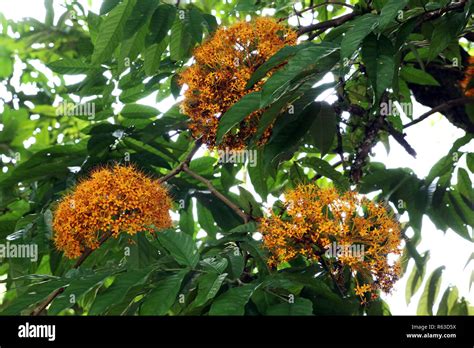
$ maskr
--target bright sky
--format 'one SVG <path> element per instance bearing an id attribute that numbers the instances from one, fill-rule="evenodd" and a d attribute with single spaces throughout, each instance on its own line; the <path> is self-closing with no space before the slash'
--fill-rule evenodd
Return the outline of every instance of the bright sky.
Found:
<path id="1" fill-rule="evenodd" d="M 437 114 L 424 121 L 406 130 L 407 135 L 406 139 L 411 144 L 418 154 L 416 160 L 407 154 L 403 148 L 391 139 L 389 155 L 382 144 L 375 146 L 373 160 L 384 163 L 388 168 L 409 167 L 420 177 L 424 177 L 436 162 L 449 151 L 454 141 L 462 136 L 464 132 L 453 126 L 441 115 Z M 446 267 L 444 273 L 438 301 L 448 285 L 458 286 L 460 295 L 465 297 L 474 304 L 474 285 L 469 292 L 469 281 L 470 275 L 474 268 L 474 261 L 464 268 L 469 257 L 474 251 L 474 246 L 450 230 L 445 234 L 434 226 L 426 216 L 423 221 L 422 235 L 423 239 L 417 248 L 420 253 L 430 249 L 431 256 L 427 266 L 426 280 L 433 270 L 442 265 Z M 0 12 L 10 19 L 19 20 L 24 17 L 31 17 L 44 21 L 45 13 L 42 0 L 0 0 Z M 415 314 L 419 298 L 424 287 L 423 283 L 408 307 L 405 301 L 405 285 L 413 264 L 411 260 L 407 274 L 396 285 L 392 294 L 384 296 L 390 307 L 392 314 Z M 175 102 L 172 97 L 166 99 L 157 106 L 154 100 L 157 95 L 153 94 L 140 102 L 152 105 L 163 111 L 167 109 Z M 82 1 L 86 8 L 98 13 L 102 1 L 96 0 Z M 424 113 L 428 108 L 414 102 L 414 118 Z M 61 1 L 55 0 L 55 7 L 57 14 L 62 12 Z M 460 150 L 474 152 L 474 146 L 472 142 Z M 469 228 L 472 236 L 472 227 Z M 465 157 L 460 159 L 465 162 Z"/>

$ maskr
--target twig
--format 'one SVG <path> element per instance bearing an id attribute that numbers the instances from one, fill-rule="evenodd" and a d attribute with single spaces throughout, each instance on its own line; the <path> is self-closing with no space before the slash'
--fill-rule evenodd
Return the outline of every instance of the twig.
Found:
<path id="1" fill-rule="evenodd" d="M 432 115 L 436 113 L 455 106 L 458 106 L 471 103 L 474 103 L 474 98 L 472 97 L 461 97 L 463 98 L 454 99 L 435 107 L 429 111 L 425 113 L 415 120 L 412 121 L 404 125 L 403 128 L 407 128 L 412 126 L 422 121 Z"/>
<path id="2" fill-rule="evenodd" d="M 427 12 L 420 17 L 419 24 L 423 22 L 431 20 L 438 18 L 444 14 L 448 12 L 458 10 L 464 8 L 464 7 L 467 2 L 467 0 L 459 0 L 461 1 L 451 3 L 445 7 Z"/>
<path id="3" fill-rule="evenodd" d="M 352 165 L 351 170 L 350 176 L 354 183 L 358 183 L 362 176 L 362 168 L 365 164 L 367 158 L 372 148 L 375 144 L 379 131 L 383 127 L 384 123 L 384 118 L 381 114 L 372 122 L 366 126 L 365 131 L 365 136 L 363 142 L 359 145 L 356 156 Z"/>
<path id="4" fill-rule="evenodd" d="M 306 33 L 311 32 L 317 30 L 324 30 L 336 27 L 341 25 L 354 18 L 359 15 L 355 11 L 350 13 L 327 21 L 313 24 L 299 29 L 297 34 L 300 36 Z M 443 8 L 429 11 L 420 16 L 419 24 L 428 21 L 438 18 L 448 12 L 463 9 L 468 0 L 461 0 L 458 2 L 454 2 Z"/>
<path id="5" fill-rule="evenodd" d="M 230 208 L 238 215 L 240 216 L 245 224 L 252 218 L 248 214 L 244 213 L 239 207 L 232 202 L 215 188 L 209 180 L 201 176 L 190 169 L 186 163 L 182 165 L 182 170 L 188 174 L 195 179 L 201 182 L 208 187 L 209 190 L 219 199 Z"/>
<path id="6" fill-rule="evenodd" d="M 306 33 L 311 32 L 317 30 L 327 30 L 325 29 L 336 27 L 341 25 L 357 16 L 357 13 L 353 12 L 330 20 L 318 23 L 313 24 L 305 27 L 300 28 L 298 31 L 298 35 L 300 36 Z"/>
<path id="7" fill-rule="evenodd" d="M 198 150 L 202 144 L 202 139 L 200 138 L 201 139 L 197 139 L 193 148 L 183 161 L 176 167 L 167 174 L 164 176 L 158 179 L 158 182 L 162 183 L 177 175 L 184 170 L 184 166 L 189 164 L 191 160 Z"/>
<path id="8" fill-rule="evenodd" d="M 395 140 L 412 156 L 416 158 L 417 153 L 416 152 L 411 145 L 407 142 L 405 138 L 405 134 L 400 132 L 393 127 L 390 123 L 386 121 L 385 123 L 385 127 L 391 136 L 392 135 Z"/>
<path id="9" fill-rule="evenodd" d="M 52 292 L 46 299 L 33 309 L 30 316 L 37 316 L 45 310 L 48 305 L 59 295 L 65 290 L 65 287 L 61 287 Z M 93 251 L 94 249 L 87 248 L 81 255 L 74 265 L 73 265 L 72 269 L 76 269 L 80 267 L 87 258 Z M 113 234 L 110 232 L 106 232 L 108 233 L 103 234 L 99 241 L 99 247 Z"/>

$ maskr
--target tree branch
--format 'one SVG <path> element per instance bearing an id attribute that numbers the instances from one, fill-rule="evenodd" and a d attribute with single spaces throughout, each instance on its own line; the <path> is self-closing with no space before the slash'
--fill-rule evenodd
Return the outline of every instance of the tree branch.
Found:
<path id="1" fill-rule="evenodd" d="M 405 138 L 406 134 L 400 132 L 393 127 L 390 123 L 386 121 L 385 124 L 385 128 L 402 147 L 412 156 L 416 158 L 417 153 L 416 152 L 411 145 L 407 142 Z"/>
<path id="2" fill-rule="evenodd" d="M 461 97 L 463 98 L 454 99 L 442 104 L 436 107 L 425 113 L 415 120 L 412 121 L 404 125 L 403 128 L 407 128 L 412 126 L 424 120 L 433 114 L 448 109 L 452 107 L 458 106 L 466 104 L 474 103 L 474 97 Z"/>
<path id="3" fill-rule="evenodd" d="M 33 316 L 37 316 L 42 313 L 51 302 L 59 295 L 65 290 L 65 287 L 61 287 L 52 292 L 46 299 L 33 309 L 30 315 Z M 79 268 L 88 257 L 95 249 L 86 248 L 71 269 L 75 269 Z M 108 240 L 108 239 L 112 234 L 110 231 L 103 234 L 99 240 L 99 247 Z"/>
<path id="4" fill-rule="evenodd" d="M 359 14 L 355 12 L 350 13 L 324 22 L 317 23 L 304 27 L 299 28 L 298 35 L 300 36 L 306 33 L 316 31 L 314 30 L 323 31 L 330 28 L 337 27 L 353 19 L 359 15 Z M 433 20 L 440 17 L 444 14 L 449 12 L 458 10 L 463 9 L 468 0 L 461 0 L 458 2 L 454 2 L 442 8 L 430 11 L 427 12 L 420 16 L 419 23 L 418 25 L 424 22 L 428 21 Z"/>
<path id="5" fill-rule="evenodd" d="M 458 2 L 453 2 L 446 6 L 442 8 L 426 12 L 426 13 L 421 16 L 419 25 L 423 22 L 432 20 L 440 17 L 447 12 L 463 9 L 465 5 L 467 2 L 467 0 L 461 0 Z"/>
<path id="6" fill-rule="evenodd" d="M 196 153 L 202 144 L 202 139 L 200 138 L 195 141 L 195 144 L 191 151 L 181 163 L 167 174 L 164 176 L 158 179 L 158 183 L 162 183 L 168 180 L 177 175 L 184 170 L 184 166 L 189 164 L 193 157 Z"/>
<path id="7" fill-rule="evenodd" d="M 225 204 L 234 211 L 237 215 L 241 217 L 245 224 L 246 223 L 253 218 L 244 212 L 236 205 L 232 202 L 215 188 L 209 180 L 201 176 L 190 169 L 187 164 L 184 164 L 182 168 L 183 171 L 190 175 L 190 176 L 206 185 L 211 192 L 213 194 Z"/>
<path id="8" fill-rule="evenodd" d="M 336 27 L 341 25 L 357 16 L 357 13 L 353 12 L 324 22 L 316 23 L 305 27 L 301 27 L 298 31 L 298 36 L 300 36 L 306 33 L 311 32 L 317 30 L 327 30 L 325 29 Z"/>
<path id="9" fill-rule="evenodd" d="M 377 140 L 378 134 L 384 124 L 384 118 L 381 114 L 372 122 L 366 126 L 365 131 L 365 136 L 363 142 L 359 146 L 357 151 L 356 156 L 352 165 L 350 175 L 354 183 L 358 183 L 362 176 L 362 169 L 365 164 L 367 158 L 372 148 L 375 144 Z"/>

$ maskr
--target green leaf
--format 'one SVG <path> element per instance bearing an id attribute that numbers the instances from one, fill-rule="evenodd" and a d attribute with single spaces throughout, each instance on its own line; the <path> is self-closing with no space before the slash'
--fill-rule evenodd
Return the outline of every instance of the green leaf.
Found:
<path id="1" fill-rule="evenodd" d="M 200 264 L 203 268 L 203 269 L 207 271 L 212 272 L 219 274 L 221 274 L 224 272 L 228 265 L 228 260 L 225 258 L 219 256 L 215 258 L 207 258 L 201 261 Z"/>
<path id="2" fill-rule="evenodd" d="M 27 160 L 18 165 L 6 175 L 0 177 L 0 186 L 7 186 L 21 182 L 29 182 L 43 179 L 51 177 L 60 177 L 64 178 L 71 173 L 67 167 L 81 165 L 84 161 L 86 154 L 86 143 L 82 142 L 74 145 L 57 145 L 39 151 L 35 153 Z"/>
<path id="3" fill-rule="evenodd" d="M 431 75 L 424 71 L 410 66 L 405 66 L 401 68 L 400 76 L 407 82 L 421 85 L 436 86 L 440 86 L 438 82 Z"/>
<path id="4" fill-rule="evenodd" d="M 198 290 L 197 295 L 191 306 L 194 308 L 202 306 L 215 297 L 220 289 L 224 281 L 227 276 L 227 273 L 218 274 L 214 273 L 208 273 L 210 274 L 205 274 L 199 277 L 198 282 Z"/>
<path id="5" fill-rule="evenodd" d="M 46 11 L 45 24 L 45 25 L 49 26 L 53 26 L 54 22 L 54 11 L 53 0 L 45 0 L 44 2 Z"/>
<path id="6" fill-rule="evenodd" d="M 171 28 L 170 45 L 170 56 L 171 60 L 176 61 L 183 60 L 190 56 L 193 42 L 188 23 L 188 17 L 186 16 L 182 19 L 178 16 Z"/>
<path id="7" fill-rule="evenodd" d="M 88 74 L 91 70 L 95 70 L 100 69 L 100 65 L 94 65 L 82 61 L 77 59 L 68 58 L 64 58 L 47 64 L 48 67 L 55 72 L 61 74 L 68 74 L 72 75 L 77 74 Z"/>
<path id="8" fill-rule="evenodd" d="M 68 281 L 63 279 L 56 280 L 52 280 L 42 284 L 30 286 L 26 291 L 18 296 L 12 302 L 8 304 L 6 308 L 1 311 L 1 315 L 16 315 L 27 314 L 24 311 L 34 305 L 42 301 L 43 300 L 54 291 L 62 287 L 68 283 Z"/>
<path id="9" fill-rule="evenodd" d="M 182 232 L 192 237 L 194 237 L 195 233 L 195 226 L 193 214 L 193 205 L 191 199 L 187 205 L 187 208 L 185 209 L 180 210 L 179 227 Z"/>
<path id="10" fill-rule="evenodd" d="M 225 256 L 228 260 L 229 261 L 228 266 L 228 272 L 231 279 L 239 279 L 244 269 L 245 264 L 245 260 L 238 247 L 234 246 L 236 247 L 231 247 L 229 251 L 224 254 Z"/>
<path id="11" fill-rule="evenodd" d="M 449 313 L 450 316 L 466 316 L 472 314 L 469 310 L 469 305 L 467 301 L 463 298 L 459 299 L 461 300 L 455 302 Z"/>
<path id="12" fill-rule="evenodd" d="M 293 303 L 289 303 L 287 302 L 279 304 L 274 305 L 268 308 L 265 314 L 273 316 L 304 316 L 313 315 L 313 303 L 308 299 L 296 297 Z"/>
<path id="13" fill-rule="evenodd" d="M 240 123 L 244 119 L 251 113 L 259 108 L 260 98 L 260 92 L 253 92 L 244 96 L 227 111 L 220 119 L 216 136 L 216 142 L 219 144 L 222 140 L 225 134 L 233 127 Z"/>
<path id="14" fill-rule="evenodd" d="M 470 226 L 474 226 L 474 212 L 473 205 L 470 201 L 467 205 L 466 202 L 462 197 L 460 193 L 456 189 L 448 192 L 449 201 L 450 201 L 455 211 L 462 221 L 466 224 Z M 466 235 L 469 236 L 469 233 L 466 228 Z"/>
<path id="15" fill-rule="evenodd" d="M 380 100 L 385 90 L 391 87 L 395 70 L 395 65 L 394 56 L 395 52 L 390 40 L 386 36 L 381 36 L 377 39 L 376 35 L 370 34 L 364 41 L 362 48 L 362 55 L 368 76 L 371 82 L 376 99 L 376 101 Z"/>
<path id="16" fill-rule="evenodd" d="M 384 6 L 381 11 L 379 18 L 379 28 L 381 31 L 385 29 L 394 19 L 394 18 L 398 16 L 399 11 L 403 10 L 406 5 L 408 4 L 409 0 L 389 0 Z"/>
<path id="17" fill-rule="evenodd" d="M 165 315 L 169 310 L 175 301 L 180 290 L 182 281 L 188 272 L 188 270 L 182 270 L 175 274 L 166 277 L 166 278 L 155 283 L 155 288 L 150 293 L 146 294 L 141 305 L 140 310 L 140 315 Z"/>
<path id="18" fill-rule="evenodd" d="M 103 15 L 108 13 L 109 12 L 120 3 L 121 0 L 104 0 L 102 3 L 100 10 L 100 15 Z"/>
<path id="19" fill-rule="evenodd" d="M 144 143 L 138 140 L 128 137 L 122 139 L 123 143 L 128 147 L 137 152 L 131 156 L 133 160 L 140 163 L 142 158 L 146 160 L 147 164 L 168 169 L 172 169 L 171 168 L 170 164 L 163 158 L 163 154 L 159 152 L 156 148 L 150 145 Z"/>
<path id="20" fill-rule="evenodd" d="M 282 48 L 266 61 L 261 65 L 258 68 L 253 74 L 249 80 L 246 87 L 248 89 L 250 88 L 257 82 L 267 75 L 270 70 L 280 65 L 293 56 L 301 49 L 306 48 L 311 45 L 308 43 L 303 43 L 296 46 L 286 46 Z"/>
<path id="21" fill-rule="evenodd" d="M 202 39 L 203 31 L 203 26 L 205 22 L 205 20 L 201 12 L 198 8 L 194 7 L 192 7 L 189 11 L 189 22 L 191 34 L 194 40 L 198 43 L 200 43 Z"/>
<path id="22" fill-rule="evenodd" d="M 464 168 L 458 168 L 457 179 L 457 183 L 456 185 L 458 189 L 457 191 L 463 196 L 464 196 L 467 201 L 470 205 L 474 204 L 474 191 L 473 186 L 468 173 Z"/>
<path id="23" fill-rule="evenodd" d="M 127 272 L 118 274 L 110 287 L 103 292 L 99 291 L 93 304 L 89 311 L 89 315 L 104 315 L 112 305 L 122 302 L 126 297 L 128 292 L 134 287 L 144 284 L 152 271 L 149 267 L 146 269 L 129 271 Z"/>
<path id="24" fill-rule="evenodd" d="M 192 238 L 188 235 L 184 233 L 177 232 L 170 230 L 159 232 L 157 234 L 157 238 L 160 243 L 174 258 L 178 263 L 184 266 L 195 267 L 199 260 L 199 255 L 195 244 Z"/>
<path id="25" fill-rule="evenodd" d="M 472 173 L 474 173 L 474 153 L 468 153 L 466 158 L 467 166 Z"/>
<path id="26" fill-rule="evenodd" d="M 218 297 L 213 303 L 209 311 L 209 315 L 230 315 L 234 316 L 239 315 L 245 315 L 245 306 L 249 300 L 255 290 L 259 285 L 255 283 L 251 283 L 238 287 L 232 288 Z"/>
<path id="27" fill-rule="evenodd" d="M 422 260 L 419 260 L 418 264 L 413 267 L 412 271 L 407 281 L 405 291 L 405 295 L 407 306 L 410 302 L 412 297 L 418 290 L 422 283 L 426 270 L 426 265 L 429 258 L 429 252 L 426 252 L 423 256 Z"/>
<path id="28" fill-rule="evenodd" d="M 453 42 L 457 42 L 458 38 L 457 37 L 460 32 L 465 25 L 465 13 L 450 13 L 446 16 L 442 17 L 434 26 L 434 29 L 431 38 L 431 42 L 429 46 L 429 61 L 433 60 Z"/>
<path id="29" fill-rule="evenodd" d="M 331 148 L 335 138 L 337 130 L 337 117 L 334 110 L 332 106 L 325 102 L 321 102 L 320 105 L 319 112 L 315 116 L 314 120 L 311 127 L 309 131 L 314 143 L 320 151 L 323 157 Z"/>
<path id="30" fill-rule="evenodd" d="M 197 203 L 197 209 L 198 221 L 201 228 L 204 229 L 210 238 L 215 238 L 215 236 L 218 231 L 217 226 L 215 225 L 213 217 L 211 212 L 203 205 L 198 200 Z"/>
<path id="31" fill-rule="evenodd" d="M 266 200 L 268 193 L 267 180 L 266 182 L 267 177 L 264 165 L 263 151 L 260 147 L 257 151 L 257 162 L 255 166 L 249 166 L 248 171 L 251 182 L 255 190 L 260 196 L 262 200 Z"/>
<path id="32" fill-rule="evenodd" d="M 53 302 L 48 310 L 48 315 L 58 315 L 62 311 L 73 306 L 80 298 L 82 296 L 103 283 L 106 278 L 114 274 L 114 272 L 101 272 L 96 274 L 81 276 L 75 279 L 73 279 L 69 285 L 62 294 L 59 295 Z M 71 301 L 73 297 L 75 301 Z"/>
<path id="33" fill-rule="evenodd" d="M 439 316 L 444 316 L 449 315 L 449 313 L 457 301 L 458 297 L 458 289 L 455 287 L 448 287 L 445 291 L 439 304 L 437 314 Z"/>
<path id="34" fill-rule="evenodd" d="M 349 179 L 347 178 L 341 173 L 335 169 L 326 161 L 322 159 L 315 157 L 306 157 L 301 160 L 302 164 L 314 170 L 319 174 L 334 181 L 335 185 L 344 191 L 349 189 L 350 187 Z"/>
<path id="35" fill-rule="evenodd" d="M 442 273 L 446 266 L 440 266 L 431 274 L 426 283 L 424 291 L 419 301 L 417 311 L 417 315 L 433 315 L 433 306 L 437 296 L 441 282 Z"/>
<path id="36" fill-rule="evenodd" d="M 145 71 L 148 76 L 152 76 L 156 74 L 160 65 L 163 52 L 165 51 L 168 45 L 168 40 L 163 40 L 158 43 L 153 44 L 147 47 L 144 54 L 144 67 Z"/>
<path id="37" fill-rule="evenodd" d="M 112 56 L 113 52 L 120 42 L 126 22 L 132 10 L 136 3 L 136 0 L 125 0 L 112 9 L 102 22 L 99 29 L 99 33 L 96 39 L 92 56 L 92 64 L 98 64 L 102 63 Z"/>
<path id="38" fill-rule="evenodd" d="M 253 216 L 258 217 L 262 217 L 261 206 L 255 199 L 253 195 L 248 191 L 242 187 L 238 187 L 240 193 L 239 200 L 244 211 Z"/>
<path id="39" fill-rule="evenodd" d="M 148 37 L 147 37 L 146 41 L 148 45 L 159 43 L 166 37 L 168 32 L 171 28 L 175 19 L 177 10 L 175 6 L 168 4 L 160 4 L 156 9 L 150 21 Z"/>
<path id="40" fill-rule="evenodd" d="M 342 40 L 341 45 L 341 58 L 348 58 L 360 47 L 362 42 L 378 25 L 378 17 L 373 14 L 366 14 L 359 17 L 351 22 L 351 27 L 345 34 Z"/>
<path id="41" fill-rule="evenodd" d="M 300 50 L 291 58 L 285 66 L 273 73 L 271 77 L 267 80 L 262 89 L 261 93 L 260 108 L 264 108 L 273 103 L 282 96 L 289 90 L 293 91 L 296 88 L 292 85 L 302 86 L 309 79 L 310 83 L 305 86 L 309 89 L 317 82 L 337 63 L 338 59 L 339 47 L 332 43 L 323 42 Z"/>
<path id="42" fill-rule="evenodd" d="M 137 104 L 131 103 L 133 104 L 127 104 L 125 105 L 120 113 L 123 117 L 127 118 L 138 119 L 144 119 L 153 117 L 159 115 L 160 112 L 156 109 L 150 106 L 146 105 Z"/>
<path id="43" fill-rule="evenodd" d="M 264 149 L 264 155 L 262 156 L 265 162 L 265 166 L 268 167 L 271 163 L 273 165 L 283 157 L 290 158 L 303 137 L 309 130 L 315 118 L 319 113 L 321 104 L 316 102 L 313 102 L 302 111 L 290 118 L 280 118 L 281 122 L 277 121 L 273 129 L 272 136 Z"/>
<path id="44" fill-rule="evenodd" d="M 254 221 L 248 223 L 240 225 L 230 230 L 228 233 L 239 233 L 252 232 L 256 232 L 257 230 L 257 225 Z"/>

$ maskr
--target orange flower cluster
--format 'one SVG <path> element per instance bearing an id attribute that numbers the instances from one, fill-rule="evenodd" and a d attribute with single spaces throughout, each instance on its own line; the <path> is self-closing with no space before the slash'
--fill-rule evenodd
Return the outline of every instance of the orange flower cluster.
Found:
<path id="1" fill-rule="evenodd" d="M 345 266 L 349 267 L 357 284 L 356 292 L 365 302 L 365 293 L 369 293 L 380 289 L 388 293 L 399 276 L 399 263 L 389 264 L 388 255 L 400 253 L 401 232 L 399 224 L 392 214 L 388 212 L 385 206 L 374 202 L 352 191 L 341 194 L 334 188 L 319 188 L 313 184 L 299 186 L 285 194 L 285 211 L 280 215 L 273 213 L 270 217 L 262 219 L 261 228 L 264 245 L 270 252 L 269 265 L 275 266 L 301 255 L 310 260 L 318 261 L 324 258 L 334 276 L 342 276 L 342 271 Z M 358 282 L 362 279 L 362 286 Z"/>
<path id="2" fill-rule="evenodd" d="M 212 38 L 196 49 L 194 53 L 195 63 L 181 74 L 180 82 L 188 86 L 182 106 L 183 112 L 191 118 L 190 128 L 194 136 L 203 138 L 203 142 L 213 149 L 216 145 L 216 133 L 220 117 L 235 103 L 248 93 L 260 90 L 263 82 L 256 83 L 250 90 L 245 88 L 254 71 L 285 45 L 296 45 L 297 33 L 269 18 L 259 18 L 252 22 L 239 22 L 227 28 L 223 27 L 219 28 Z M 247 140 L 256 133 L 258 122 L 263 111 L 257 111 L 247 116 L 238 126 L 238 131 L 233 134 L 225 136 L 218 148 L 242 149 L 245 145 Z M 268 128 L 260 139 L 260 143 L 265 142 L 271 134 Z"/>
<path id="3" fill-rule="evenodd" d="M 474 88 L 470 88 L 468 87 L 474 77 L 474 56 L 470 56 L 468 61 L 468 65 L 465 71 L 465 76 L 463 80 L 462 80 L 460 84 L 462 89 L 463 89 L 465 96 L 470 97 L 474 97 Z"/>
<path id="4" fill-rule="evenodd" d="M 89 179 L 83 181 L 76 186 L 74 190 L 63 198 L 55 211 L 53 220 L 54 240 L 57 249 L 64 251 L 65 255 L 70 258 L 75 258 L 81 255 L 85 248 L 95 249 L 99 247 L 99 238 L 103 233 L 110 232 L 115 239 L 122 231 L 132 235 L 138 232 L 145 231 L 153 232 L 155 228 L 161 229 L 171 226 L 171 219 L 169 213 L 171 202 L 167 192 L 157 181 L 153 180 L 132 166 L 124 166 L 116 165 L 110 168 L 105 167 L 94 171 Z"/>

